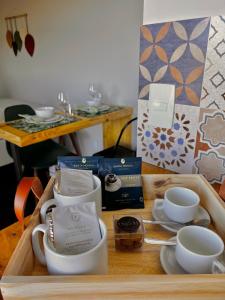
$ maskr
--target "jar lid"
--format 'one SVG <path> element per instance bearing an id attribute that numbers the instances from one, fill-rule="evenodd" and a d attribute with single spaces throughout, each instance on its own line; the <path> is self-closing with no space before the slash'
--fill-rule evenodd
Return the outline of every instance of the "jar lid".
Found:
<path id="1" fill-rule="evenodd" d="M 134 217 L 130 216 L 125 216 L 117 220 L 117 224 L 118 228 L 126 232 L 136 232 L 140 226 L 140 221 Z"/>

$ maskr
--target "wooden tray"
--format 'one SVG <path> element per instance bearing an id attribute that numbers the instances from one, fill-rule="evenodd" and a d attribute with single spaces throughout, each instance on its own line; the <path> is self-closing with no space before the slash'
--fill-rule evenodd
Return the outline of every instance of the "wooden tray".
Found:
<path id="1" fill-rule="evenodd" d="M 211 216 L 212 222 L 211 228 L 215 229 L 225 241 L 225 205 L 207 181 L 200 175 L 166 175 L 143 175 L 143 182 L 145 205 L 145 209 L 133 210 L 125 210 L 110 212 L 104 212 L 102 218 L 107 226 L 109 238 L 108 240 L 109 256 L 109 275 L 71 276 L 49 276 L 45 268 L 38 263 L 35 258 L 32 250 L 31 239 L 31 234 L 33 229 L 39 222 L 39 213 L 41 205 L 47 200 L 52 198 L 53 179 L 51 179 L 31 218 L 29 225 L 23 234 L 4 272 L 0 285 L 4 299 L 98 299 L 183 299 L 225 299 L 225 274 L 211 275 L 166 275 L 160 265 L 159 256 L 160 246 L 154 245 L 144 245 L 141 250 L 134 252 L 120 252 L 115 250 L 114 243 L 112 225 L 112 216 L 115 214 L 122 214 L 127 213 L 140 215 L 145 218 L 151 218 L 151 210 L 154 198 L 162 197 L 166 189 L 173 186 L 183 186 L 192 189 L 198 193 L 201 199 L 201 205 L 207 209 Z M 149 225 L 146 228 L 149 236 L 157 238 L 169 238 L 173 235 L 157 225 Z"/>

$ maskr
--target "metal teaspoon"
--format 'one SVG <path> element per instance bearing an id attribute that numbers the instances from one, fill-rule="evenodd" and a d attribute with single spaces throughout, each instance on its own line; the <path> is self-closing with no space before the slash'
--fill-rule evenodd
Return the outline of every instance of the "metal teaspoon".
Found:
<path id="1" fill-rule="evenodd" d="M 143 223 L 148 224 L 154 224 L 171 225 L 181 225 L 185 226 L 194 225 L 205 227 L 208 227 L 210 223 L 210 220 L 208 219 L 196 219 L 186 223 L 181 223 L 173 221 L 166 221 L 150 220 L 143 220 Z"/>
<path id="2" fill-rule="evenodd" d="M 144 238 L 144 242 L 146 242 L 148 244 L 161 245 L 174 246 L 176 245 L 176 241 L 166 240 L 152 239 L 148 238 Z"/>

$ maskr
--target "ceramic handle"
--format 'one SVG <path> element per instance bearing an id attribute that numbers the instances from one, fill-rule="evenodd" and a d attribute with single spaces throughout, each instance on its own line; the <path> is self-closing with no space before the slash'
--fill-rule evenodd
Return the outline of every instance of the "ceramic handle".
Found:
<path id="1" fill-rule="evenodd" d="M 55 199 L 51 199 L 47 201 L 42 205 L 40 212 L 41 220 L 42 224 L 45 224 L 46 222 L 46 214 L 47 210 L 51 207 L 56 207 L 57 205 L 57 201 Z"/>
<path id="2" fill-rule="evenodd" d="M 32 233 L 32 244 L 34 253 L 37 258 L 42 265 L 46 265 L 46 259 L 43 250 L 41 249 L 39 237 L 39 232 L 43 232 L 45 235 L 45 233 L 47 230 L 47 225 L 43 224 L 39 224 L 39 225 L 35 227 Z"/>
<path id="3" fill-rule="evenodd" d="M 214 261 L 213 260 L 212 269 L 212 273 L 215 274 L 224 274 L 225 272 L 225 266 L 223 262 L 222 262 L 217 259 Z"/>

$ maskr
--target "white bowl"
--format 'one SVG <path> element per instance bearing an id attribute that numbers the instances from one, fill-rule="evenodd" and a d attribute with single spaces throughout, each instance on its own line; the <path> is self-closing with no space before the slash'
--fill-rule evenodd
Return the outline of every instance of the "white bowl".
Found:
<path id="1" fill-rule="evenodd" d="M 42 106 L 44 107 L 39 107 L 35 109 L 35 112 L 38 117 L 43 118 L 51 118 L 53 116 L 55 109 L 54 107 L 50 106 Z"/>

